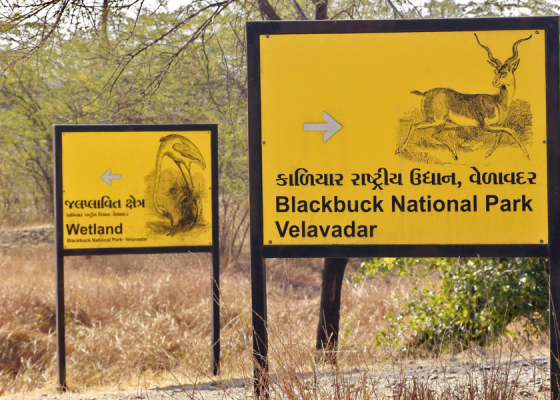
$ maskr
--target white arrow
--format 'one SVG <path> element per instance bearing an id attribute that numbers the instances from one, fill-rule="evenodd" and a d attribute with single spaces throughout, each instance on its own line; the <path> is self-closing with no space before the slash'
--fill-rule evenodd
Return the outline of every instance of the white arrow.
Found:
<path id="1" fill-rule="evenodd" d="M 101 179 L 109 185 L 112 186 L 112 180 L 119 179 L 123 178 L 121 177 L 123 176 L 119 174 L 111 175 L 111 169 L 108 169 L 101 177 Z"/>
<path id="2" fill-rule="evenodd" d="M 325 143 L 328 140 L 342 128 L 342 125 L 340 124 L 325 112 L 323 112 L 323 115 L 325 123 L 304 123 L 304 131 L 326 131 L 323 137 Z"/>

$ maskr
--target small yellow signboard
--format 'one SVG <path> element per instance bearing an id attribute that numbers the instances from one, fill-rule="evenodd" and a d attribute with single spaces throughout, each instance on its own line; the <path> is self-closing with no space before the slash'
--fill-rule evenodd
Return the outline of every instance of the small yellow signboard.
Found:
<path id="1" fill-rule="evenodd" d="M 174 246 L 212 246 L 212 143 L 210 131 L 141 131 L 95 131 L 93 126 L 91 131 L 65 131 L 61 133 L 62 213 L 63 249 L 129 248 Z"/>
<path id="2" fill-rule="evenodd" d="M 548 244 L 547 155 L 545 33 L 533 30 L 486 31 L 260 35 L 260 81 L 262 128 L 263 245 L 462 244 Z"/>

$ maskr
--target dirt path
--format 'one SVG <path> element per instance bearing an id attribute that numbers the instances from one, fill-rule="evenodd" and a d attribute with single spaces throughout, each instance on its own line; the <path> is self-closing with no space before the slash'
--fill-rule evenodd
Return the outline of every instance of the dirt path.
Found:
<path id="1" fill-rule="evenodd" d="M 33 227 L 14 229 L 0 231 L 0 249 L 4 249 L 20 247 L 30 247 L 39 246 L 54 245 L 54 227 L 51 225 L 42 225 Z"/>
<path id="2" fill-rule="evenodd" d="M 473 361 L 465 357 L 460 358 L 450 357 L 438 362 L 439 366 L 435 366 L 433 361 L 407 361 L 406 365 L 394 365 L 382 373 L 377 366 L 368 371 L 356 369 L 336 374 L 332 370 L 319 373 L 317 383 L 320 398 L 331 396 L 324 396 L 337 385 L 343 388 L 340 394 L 355 393 L 348 398 L 363 398 L 354 394 L 362 388 L 364 381 L 368 391 L 377 393 L 379 399 L 401 399 L 405 390 L 412 391 L 415 383 L 417 388 L 437 393 L 454 393 L 450 398 L 464 399 L 468 390 L 474 388 L 479 399 L 486 399 L 484 392 L 505 387 L 510 394 L 507 399 L 549 399 L 550 382 L 549 375 L 549 359 L 541 356 L 536 358 L 528 356 L 502 362 L 492 361 L 491 357 L 482 358 L 482 362 Z M 240 380 L 207 382 L 161 387 L 138 388 L 109 392 L 58 393 L 54 392 L 37 393 L 31 396 L 10 396 L 6 399 L 83 400 L 123 400 L 144 399 L 161 400 L 165 399 L 244 400 L 252 399 L 252 387 L 251 382 Z M 272 398 L 283 398 L 289 392 L 280 388 L 289 386 L 291 378 L 278 376 L 273 378 Z M 305 387 L 311 392 L 315 386 L 315 378 L 310 374 L 305 376 L 299 376 L 297 385 L 291 385 L 295 389 Z M 279 396 L 282 391 L 284 396 Z"/>

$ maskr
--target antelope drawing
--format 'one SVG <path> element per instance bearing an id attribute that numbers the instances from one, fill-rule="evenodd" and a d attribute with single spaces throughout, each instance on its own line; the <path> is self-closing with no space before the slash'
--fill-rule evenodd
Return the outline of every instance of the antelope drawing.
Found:
<path id="1" fill-rule="evenodd" d="M 412 134 L 417 130 L 421 129 L 434 128 L 431 137 L 445 146 L 452 154 L 454 160 L 458 160 L 457 153 L 455 149 L 439 137 L 445 128 L 464 127 L 478 127 L 484 132 L 495 135 L 493 146 L 486 154 L 486 158 L 493 154 L 499 144 L 503 134 L 507 134 L 513 138 L 525 156 L 529 159 L 529 155 L 525 147 L 513 130 L 503 125 L 509 113 L 516 87 L 515 72 L 519 65 L 518 44 L 529 39 L 533 36 L 516 41 L 513 45 L 513 55 L 503 63 L 499 60 L 493 57 L 491 50 L 480 42 L 475 32 L 477 43 L 488 52 L 488 63 L 496 70 L 492 85 L 500 91 L 496 94 L 463 94 L 448 88 L 435 88 L 424 92 L 414 91 L 410 93 L 422 96 L 421 109 L 423 117 L 422 121 L 411 125 L 407 135 L 394 154 L 400 154 L 406 146 Z"/>

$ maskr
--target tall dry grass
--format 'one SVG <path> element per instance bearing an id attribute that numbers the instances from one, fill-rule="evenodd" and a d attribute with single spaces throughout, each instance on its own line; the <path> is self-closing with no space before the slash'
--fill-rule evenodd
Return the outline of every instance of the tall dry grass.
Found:
<path id="1" fill-rule="evenodd" d="M 174 377 L 168 372 L 179 369 L 195 377 L 208 372 L 210 361 L 210 256 L 203 254 L 171 254 L 164 255 L 69 257 L 65 259 L 67 371 L 69 389 L 124 387 L 137 384 L 139 378 L 146 382 L 174 382 Z M 0 255 L 0 394 L 55 388 L 56 370 L 54 252 L 48 248 L 10 250 Z M 275 353 L 271 350 L 271 370 L 281 370 L 287 362 L 307 371 L 311 368 L 309 360 L 314 348 L 320 297 L 321 260 L 268 260 L 268 276 L 271 349 L 285 349 Z M 393 295 L 407 293 L 408 281 L 393 277 L 370 279 L 363 285 L 356 287 L 347 279 L 344 284 L 341 317 L 339 368 L 346 369 L 370 364 L 383 355 L 384 349 L 375 348 L 375 334 L 384 324 L 383 318 L 389 306 L 398 306 Z M 252 375 L 251 352 L 250 283 L 247 269 L 226 269 L 221 275 L 222 303 L 221 377 L 247 377 Z"/>

